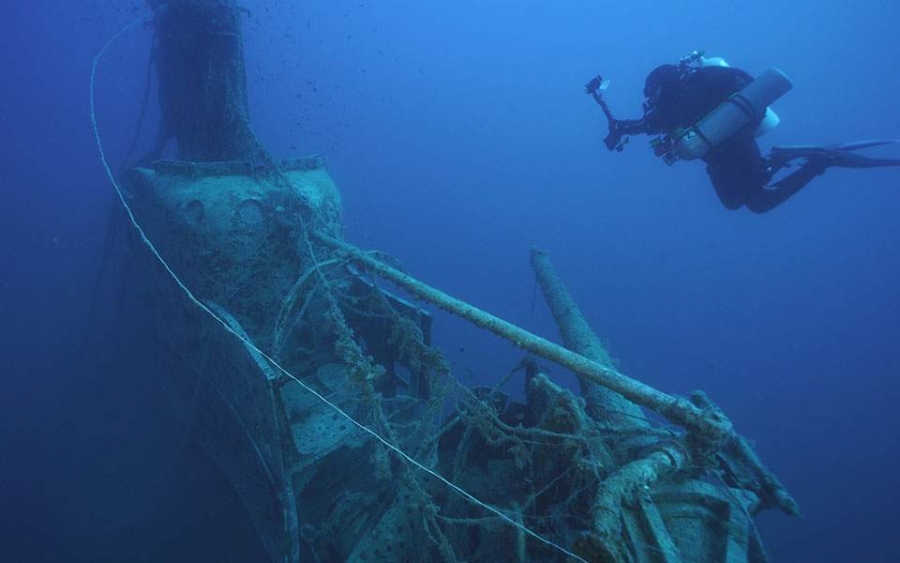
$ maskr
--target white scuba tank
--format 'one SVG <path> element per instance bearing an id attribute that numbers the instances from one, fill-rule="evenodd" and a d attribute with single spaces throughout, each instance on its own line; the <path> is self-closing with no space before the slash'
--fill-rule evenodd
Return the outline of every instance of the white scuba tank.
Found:
<path id="1" fill-rule="evenodd" d="M 754 137 L 759 137 L 769 132 L 777 126 L 780 122 L 780 118 L 771 107 L 767 107 L 764 118 L 754 130 L 753 133 Z M 711 67 L 715 66 L 722 67 L 731 67 L 723 57 L 706 57 L 701 55 L 698 59 L 699 67 Z"/>
<path id="2" fill-rule="evenodd" d="M 712 149 L 730 137 L 764 112 L 767 107 L 791 89 L 792 84 L 784 73 L 774 68 L 769 68 L 742 89 L 731 96 L 699 121 L 681 134 L 671 151 L 672 159 L 689 160 L 701 158 Z"/>

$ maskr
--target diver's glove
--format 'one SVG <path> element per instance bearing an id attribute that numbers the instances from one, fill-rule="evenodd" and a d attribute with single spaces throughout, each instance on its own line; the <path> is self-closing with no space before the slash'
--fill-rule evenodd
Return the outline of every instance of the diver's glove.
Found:
<path id="1" fill-rule="evenodd" d="M 606 147 L 611 151 L 621 152 L 628 141 L 628 135 L 647 133 L 648 129 L 646 122 L 642 119 L 639 120 L 611 120 L 609 124 L 609 132 L 604 140 Z"/>
<path id="2" fill-rule="evenodd" d="M 620 129 L 619 120 L 609 122 L 609 131 L 604 140 L 604 143 L 608 150 L 620 152 L 624 149 L 624 143 L 622 140 L 624 134 Z"/>

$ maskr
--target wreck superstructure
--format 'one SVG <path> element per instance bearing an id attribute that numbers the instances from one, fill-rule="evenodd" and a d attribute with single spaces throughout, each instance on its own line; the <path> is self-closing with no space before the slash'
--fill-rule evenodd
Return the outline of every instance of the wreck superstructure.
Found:
<path id="1" fill-rule="evenodd" d="M 386 253 L 362 251 L 343 240 L 340 195 L 320 156 L 282 161 L 270 157 L 249 127 L 240 33 L 240 10 L 230 0 L 179 0 L 155 8 L 154 21 L 163 118 L 158 142 L 143 163 L 120 177 L 121 191 L 135 222 L 147 238 L 134 237 L 133 259 L 146 274 L 138 288 L 152 304 L 153 322 L 179 361 L 159 375 L 193 434 L 233 483 L 272 561 L 592 561 L 756 563 L 767 560 L 751 516 L 768 507 L 796 515 L 797 505 L 707 396 L 699 392 L 686 399 L 669 395 L 620 374 L 581 313 L 546 254 L 532 250 L 532 266 L 563 337 L 562 347 L 417 281 Z M 458 382 L 432 341 L 429 302 L 507 339 L 523 350 L 523 360 L 493 387 L 470 389 Z M 579 395 L 555 384 L 538 362 L 546 360 L 567 367 L 579 377 Z M 161 159 L 170 138 L 178 143 L 177 159 Z M 525 400 L 514 402 L 504 388 L 523 385 Z M 673 424 L 665 426 L 651 422 L 642 409 L 653 410 Z M 394 284 L 417 301 L 398 297 L 384 282 Z"/>

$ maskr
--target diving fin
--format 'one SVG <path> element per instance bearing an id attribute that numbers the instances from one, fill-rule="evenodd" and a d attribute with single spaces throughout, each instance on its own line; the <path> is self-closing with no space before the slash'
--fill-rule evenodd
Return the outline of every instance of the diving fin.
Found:
<path id="1" fill-rule="evenodd" d="M 828 145 L 826 148 L 852 151 L 892 144 L 900 144 L 900 139 L 891 139 L 887 140 L 867 140 L 851 142 L 837 145 Z"/>
<path id="2" fill-rule="evenodd" d="M 900 158 L 877 158 L 869 157 L 853 152 L 863 149 L 891 144 L 900 144 L 900 140 L 865 140 L 834 145 L 820 146 L 802 146 L 772 147 L 768 161 L 771 168 L 775 171 L 787 166 L 796 159 L 804 159 L 808 162 L 817 164 L 823 167 L 864 168 L 900 166 Z"/>

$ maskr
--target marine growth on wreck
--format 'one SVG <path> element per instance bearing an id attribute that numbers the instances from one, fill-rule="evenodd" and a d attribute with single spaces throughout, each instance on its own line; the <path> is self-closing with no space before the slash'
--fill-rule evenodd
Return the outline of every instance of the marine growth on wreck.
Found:
<path id="1" fill-rule="evenodd" d="M 249 119 L 241 30 L 243 11 L 232 0 L 175 0 L 150 3 L 161 117 L 156 146 L 121 176 L 110 174 L 126 213 L 119 213 L 118 230 L 129 234 L 131 267 L 139 270 L 143 307 L 122 313 L 151 322 L 179 360 L 160 374 L 175 407 L 236 489 L 272 562 L 376 562 L 417 561 L 761 562 L 768 560 L 752 519 L 758 511 L 774 508 L 795 516 L 799 507 L 707 395 L 675 397 L 619 373 L 544 252 L 532 249 L 532 267 L 560 331 L 561 346 L 425 285 L 386 252 L 361 250 L 342 238 L 341 197 L 321 157 L 274 159 L 254 134 Z M 492 387 L 470 388 L 460 383 L 430 337 L 435 306 L 511 341 L 522 350 L 522 360 Z M 556 363 L 578 375 L 578 394 L 556 384 L 543 366 Z M 175 158 L 163 158 L 171 141 L 178 147 Z M 522 403 L 510 398 L 515 387 L 525 390 Z"/>

